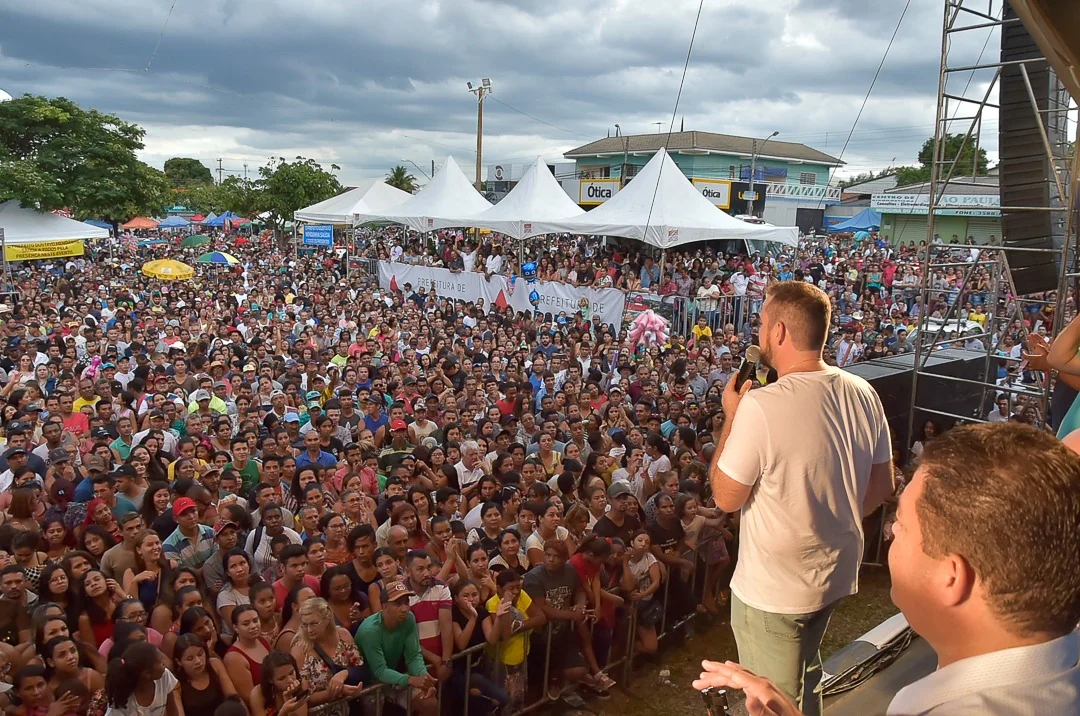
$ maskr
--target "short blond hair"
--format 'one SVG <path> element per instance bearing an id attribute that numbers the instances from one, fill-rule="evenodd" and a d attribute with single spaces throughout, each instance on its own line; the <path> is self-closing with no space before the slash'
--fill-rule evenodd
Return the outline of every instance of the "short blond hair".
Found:
<path id="1" fill-rule="evenodd" d="M 831 304 L 826 293 L 814 285 L 801 281 L 787 281 L 771 284 L 767 291 L 770 317 L 773 324 L 779 321 L 783 322 L 792 339 L 793 345 L 797 350 L 823 350 L 831 321 Z M 766 325 L 765 329 L 771 329 L 772 325 Z"/>

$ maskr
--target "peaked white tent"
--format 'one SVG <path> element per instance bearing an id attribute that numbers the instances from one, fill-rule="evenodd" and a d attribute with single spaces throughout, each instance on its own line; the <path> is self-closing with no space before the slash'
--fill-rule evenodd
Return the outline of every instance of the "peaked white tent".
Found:
<path id="1" fill-rule="evenodd" d="M 662 147 L 630 182 L 612 198 L 596 208 L 579 216 L 563 220 L 534 222 L 529 236 L 547 233 L 572 233 L 617 236 L 639 240 L 662 249 L 666 249 L 698 241 L 721 239 L 774 242 L 792 246 L 797 245 L 798 227 L 781 227 L 749 224 L 733 217 L 716 207 L 699 193 Z"/>
<path id="2" fill-rule="evenodd" d="M 108 238 L 110 231 L 55 214 L 22 207 L 17 199 L 0 203 L 0 227 L 4 232 L 4 246 L 19 246 L 31 244 L 44 244 L 96 238 Z"/>
<path id="3" fill-rule="evenodd" d="M 352 224 L 356 214 L 382 213 L 391 210 L 413 198 L 412 194 L 390 186 L 381 180 L 374 179 L 365 182 L 355 188 L 334 197 L 307 207 L 294 213 L 294 220 L 310 223 L 323 224 Z"/>
<path id="4" fill-rule="evenodd" d="M 541 159 L 537 158 L 536 162 L 528 169 L 517 184 L 498 204 L 470 219 L 470 225 L 491 229 L 520 240 L 533 234 L 534 221 L 560 221 L 581 215 L 585 213 L 566 193 Z"/>
<path id="5" fill-rule="evenodd" d="M 472 218 L 493 206 L 475 188 L 465 176 L 451 155 L 426 187 L 399 206 L 380 211 L 362 212 L 352 218 L 354 225 L 375 222 L 388 222 L 402 224 L 414 230 L 422 232 L 453 226 L 473 226 Z"/>

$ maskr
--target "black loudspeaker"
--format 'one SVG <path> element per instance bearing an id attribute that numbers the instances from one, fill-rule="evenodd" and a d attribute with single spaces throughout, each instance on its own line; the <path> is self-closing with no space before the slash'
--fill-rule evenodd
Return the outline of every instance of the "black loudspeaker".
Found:
<path id="1" fill-rule="evenodd" d="M 914 368 L 914 354 L 909 353 L 891 357 L 866 361 L 846 368 L 848 372 L 866 379 L 875 390 L 881 399 L 894 440 L 905 438 L 911 402 L 912 372 Z M 982 387 L 932 376 L 922 375 L 919 380 L 919 392 L 915 425 L 916 436 L 926 419 L 933 418 L 944 428 L 951 427 L 956 420 L 917 409 L 924 408 L 972 418 L 983 418 L 993 400 L 993 390 L 988 393 L 988 405 L 981 405 Z M 926 359 L 924 372 L 976 381 L 982 381 L 986 356 L 985 352 L 947 349 L 935 351 Z M 908 436 L 905 444 L 911 446 L 913 438 Z"/>
<path id="2" fill-rule="evenodd" d="M 1025 64 L 1040 114 L 1035 116 L 1020 65 L 1003 65 L 999 86 L 999 177 L 1004 246 L 1061 250 L 1065 237 L 1065 212 L 1011 211 L 1007 207 L 1062 207 L 1062 202 L 1053 177 L 1055 170 L 1047 155 L 1037 123 L 1042 121 L 1058 162 L 1063 162 L 1067 139 L 1066 116 L 1068 94 L 1045 59 L 1044 54 L 1023 24 L 1016 21 L 1017 13 L 1006 0 L 1004 18 L 1010 20 L 1001 27 L 1000 62 L 1032 61 Z M 1015 251 L 1007 253 L 1011 272 L 1020 295 L 1057 289 L 1060 254 L 1049 252 Z"/>

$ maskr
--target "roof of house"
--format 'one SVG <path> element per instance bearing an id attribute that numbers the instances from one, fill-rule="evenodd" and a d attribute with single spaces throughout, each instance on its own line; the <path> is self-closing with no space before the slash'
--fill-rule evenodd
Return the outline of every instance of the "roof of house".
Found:
<path id="1" fill-rule="evenodd" d="M 977 176 L 973 185 L 971 176 L 959 177 L 949 182 L 945 189 L 944 194 L 949 195 L 994 195 L 1000 192 L 998 176 Z M 930 182 L 920 183 L 896 187 L 882 192 L 888 194 L 928 194 L 930 190 Z"/>
<path id="2" fill-rule="evenodd" d="M 890 190 L 896 187 L 897 181 L 896 174 L 894 173 L 846 186 L 842 188 L 842 192 L 846 194 L 872 194 Z"/>
<path id="3" fill-rule="evenodd" d="M 664 134 L 627 135 L 600 139 L 563 153 L 566 158 L 593 156 L 600 154 L 617 154 L 625 151 L 653 153 L 664 146 L 670 154 L 685 150 L 703 150 L 740 155 L 751 156 L 754 150 L 754 138 L 698 131 L 683 131 Z M 759 152 L 759 156 L 763 156 L 833 165 L 844 164 L 839 159 L 802 144 L 771 139 L 763 152 Z"/>

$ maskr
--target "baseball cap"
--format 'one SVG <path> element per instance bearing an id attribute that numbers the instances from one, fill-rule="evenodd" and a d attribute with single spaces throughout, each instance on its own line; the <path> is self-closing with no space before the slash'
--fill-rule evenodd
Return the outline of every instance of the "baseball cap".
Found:
<path id="1" fill-rule="evenodd" d="M 24 456 L 28 454 L 26 449 L 19 447 L 9 449 L 4 453 L 5 458 L 8 458 L 19 455 L 23 455 Z"/>
<path id="2" fill-rule="evenodd" d="M 197 505 L 193 499 L 186 497 L 181 497 L 176 499 L 173 505 L 173 515 L 180 515 L 189 510 L 193 509 L 197 509 Z"/>
<path id="3" fill-rule="evenodd" d="M 407 424 L 402 420 L 395 420 L 390 423 L 390 428 L 392 431 L 403 430 L 407 430 Z"/>
<path id="4" fill-rule="evenodd" d="M 381 591 L 381 597 L 384 602 L 390 602 L 416 595 L 401 581 L 393 581 L 385 585 Z"/>
<path id="5" fill-rule="evenodd" d="M 607 491 L 608 498 L 612 500 L 624 495 L 631 495 L 632 492 L 628 483 L 620 480 L 615 480 L 609 487 Z"/>
<path id="6" fill-rule="evenodd" d="M 219 520 L 214 526 L 213 531 L 215 537 L 219 536 L 221 532 L 228 528 L 239 529 L 236 522 L 229 520 Z M 188 498 L 180 498 L 184 500 Z"/>
<path id="7" fill-rule="evenodd" d="M 213 388 L 227 388 L 228 384 L 223 381 L 217 381 L 213 384 Z"/>
<path id="8" fill-rule="evenodd" d="M 322 396 L 321 391 L 312 390 L 307 392 L 305 397 L 307 401 L 314 401 L 319 400 Z"/>
<path id="9" fill-rule="evenodd" d="M 258 367 L 254 364 L 249 363 L 245 365 L 244 364 L 243 370 L 244 372 L 251 371 L 256 371 Z"/>
<path id="10" fill-rule="evenodd" d="M 89 455 L 83 458 L 83 466 L 89 471 L 96 471 L 105 472 L 105 464 L 101 457 L 94 455 Z"/>
<path id="11" fill-rule="evenodd" d="M 38 412 L 43 410 L 43 405 L 39 402 L 32 402 L 25 407 L 25 412 Z"/>
<path id="12" fill-rule="evenodd" d="M 275 398 L 280 397 L 285 397 L 285 393 L 281 391 L 277 390 L 275 390 L 271 392 L 270 397 L 269 395 L 271 401 Z"/>
<path id="13" fill-rule="evenodd" d="M 300 423 L 300 418 L 297 413 L 289 412 L 284 416 L 283 421 L 287 423 Z"/>
<path id="14" fill-rule="evenodd" d="M 97 427 L 99 428 L 94 428 L 91 432 L 91 437 L 95 439 L 99 439 L 110 438 L 111 436 L 106 428 L 102 427 Z"/>
<path id="15" fill-rule="evenodd" d="M 193 395 L 193 399 L 197 402 L 205 400 L 211 400 L 211 396 L 209 392 L 204 389 L 197 389 Z"/>
<path id="16" fill-rule="evenodd" d="M 50 463 L 64 462 L 71 460 L 71 455 L 65 448 L 61 447 L 50 451 L 48 455 Z"/>

